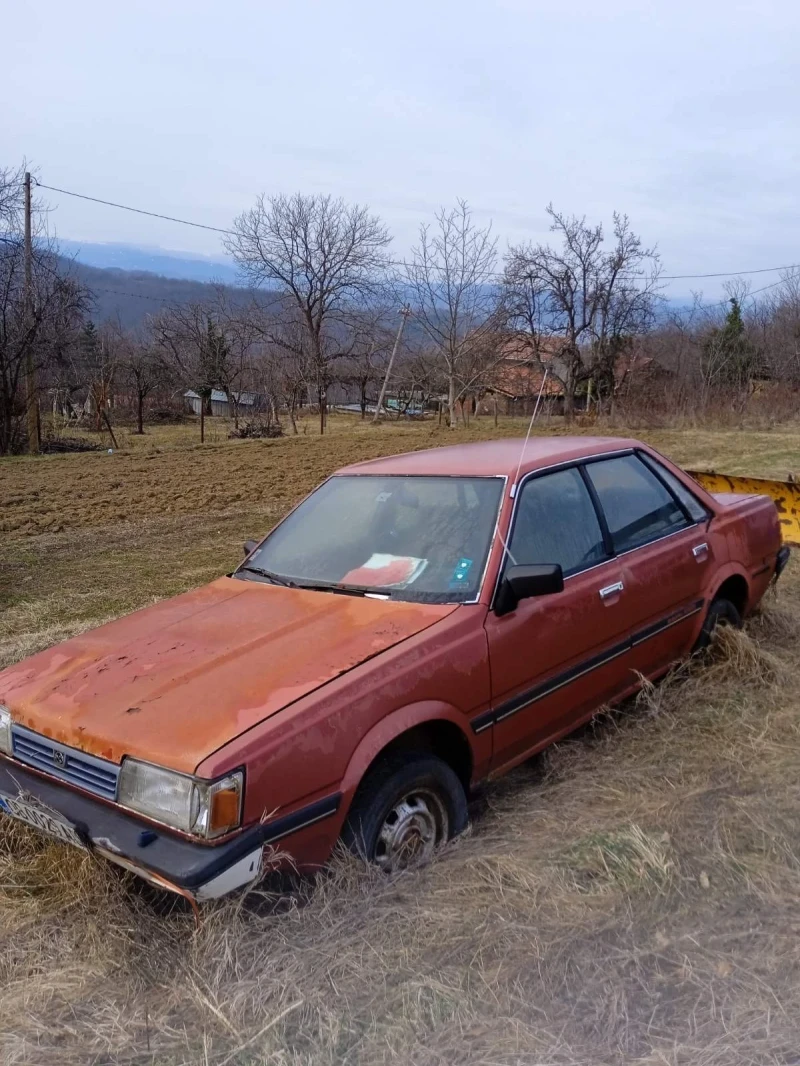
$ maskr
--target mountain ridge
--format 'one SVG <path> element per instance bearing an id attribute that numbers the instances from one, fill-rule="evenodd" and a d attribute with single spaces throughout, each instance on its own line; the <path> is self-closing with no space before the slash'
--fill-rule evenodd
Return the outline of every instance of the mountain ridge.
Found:
<path id="1" fill-rule="evenodd" d="M 158 246 L 136 245 L 120 242 L 97 242 L 59 239 L 57 243 L 61 254 L 84 265 L 100 269 L 117 269 L 134 272 L 143 271 L 184 280 L 206 282 L 220 282 L 235 286 L 240 276 L 235 263 L 227 258 L 164 249 Z"/>

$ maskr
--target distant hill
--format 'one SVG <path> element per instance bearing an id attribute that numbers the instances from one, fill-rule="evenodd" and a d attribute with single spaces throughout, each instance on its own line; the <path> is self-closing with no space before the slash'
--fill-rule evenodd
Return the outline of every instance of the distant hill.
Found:
<path id="1" fill-rule="evenodd" d="M 223 256 L 214 257 L 167 250 L 156 247 L 139 246 L 122 243 L 98 243 L 59 239 L 59 244 L 62 254 L 85 265 L 98 268 L 114 268 L 127 271 L 144 271 L 168 277 L 203 282 L 217 281 L 233 285 L 237 283 L 238 273 L 234 263 Z"/>
<path id="2" fill-rule="evenodd" d="M 74 260 L 70 266 L 71 272 L 91 291 L 93 302 L 92 318 L 98 322 L 117 319 L 125 329 L 135 329 L 143 323 L 147 316 L 155 314 L 166 305 L 204 301 L 212 296 L 212 287 L 210 283 L 167 277 L 144 271 L 130 271 L 113 268 L 105 269 L 89 266 Z M 244 298 L 247 290 L 226 286 Z"/>
<path id="3" fill-rule="evenodd" d="M 135 329 L 143 323 L 148 315 L 153 315 L 166 305 L 205 301 L 213 296 L 211 281 L 193 280 L 177 276 L 168 276 L 142 269 L 122 269 L 115 267 L 96 267 L 75 258 L 71 260 L 70 268 L 93 295 L 92 317 L 98 322 L 108 320 L 119 321 L 125 329 Z M 665 299 L 659 317 L 663 322 L 673 314 L 688 310 L 691 300 L 679 297 Z M 225 287 L 236 298 L 249 299 L 249 290 L 226 282 Z M 269 300 L 270 294 L 261 289 L 260 299 Z M 271 294 L 273 299 L 278 299 L 277 294 Z M 410 328 L 406 336 L 413 335 Z M 63 248 L 66 242 L 60 242 Z"/>

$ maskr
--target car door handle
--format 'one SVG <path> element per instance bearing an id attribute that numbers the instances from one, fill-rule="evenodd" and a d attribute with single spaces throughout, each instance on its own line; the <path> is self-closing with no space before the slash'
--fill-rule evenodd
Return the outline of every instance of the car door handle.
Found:
<path id="1" fill-rule="evenodd" d="M 695 558 L 698 559 L 704 554 L 708 553 L 709 548 L 707 541 L 696 545 L 692 549 L 692 553 Z"/>
<path id="2" fill-rule="evenodd" d="M 617 593 L 624 591 L 624 585 L 622 581 L 618 581 L 618 582 L 600 589 L 598 594 L 603 601 Z"/>

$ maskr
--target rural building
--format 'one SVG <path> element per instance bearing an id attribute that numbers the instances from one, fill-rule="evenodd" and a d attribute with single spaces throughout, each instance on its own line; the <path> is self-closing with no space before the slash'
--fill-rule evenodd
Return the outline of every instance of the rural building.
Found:
<path id="1" fill-rule="evenodd" d="M 535 404 L 542 388 L 544 373 L 531 348 L 529 339 L 524 335 L 514 335 L 502 341 L 498 362 L 487 376 L 486 385 L 487 394 L 480 403 L 480 410 L 488 414 L 493 406 L 493 396 L 498 400 L 498 412 L 509 415 L 524 415 L 532 413 Z M 564 390 L 561 382 L 548 373 L 541 399 L 549 401 L 548 406 L 555 413 L 563 408 Z M 541 354 L 541 359 L 545 366 L 557 359 L 552 352 L 545 349 Z"/>
<path id="2" fill-rule="evenodd" d="M 545 338 L 540 343 L 539 359 L 534 352 L 526 334 L 515 334 L 501 341 L 498 361 L 487 376 L 484 395 L 479 406 L 481 412 L 489 413 L 493 409 L 494 397 L 498 402 L 498 412 L 509 415 L 526 415 L 532 413 L 544 381 L 544 368 L 550 370 L 541 395 L 549 414 L 563 413 L 565 392 L 561 379 L 566 377 L 565 367 L 560 354 L 561 340 L 555 336 L 550 342 Z M 626 352 L 617 357 L 614 367 L 614 395 L 629 391 L 635 380 L 637 387 L 651 389 L 662 387 L 671 374 L 651 357 L 637 353 Z"/>
<path id="3" fill-rule="evenodd" d="M 206 415 L 221 417 L 233 417 L 234 413 L 229 402 L 228 396 L 223 390 L 215 389 L 211 391 L 210 404 L 210 411 L 206 408 Z M 257 407 L 259 397 L 254 393 L 243 392 L 239 393 L 233 392 L 233 397 L 240 415 L 252 413 Z M 183 395 L 190 410 L 196 415 L 201 415 L 201 396 L 193 390 L 187 390 Z"/>

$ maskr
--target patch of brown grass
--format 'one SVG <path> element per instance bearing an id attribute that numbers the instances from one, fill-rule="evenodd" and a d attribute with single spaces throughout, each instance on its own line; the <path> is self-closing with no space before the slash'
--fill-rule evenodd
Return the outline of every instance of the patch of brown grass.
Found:
<path id="1" fill-rule="evenodd" d="M 349 463 L 395 453 L 493 437 L 524 437 L 528 420 L 504 418 L 497 427 L 485 416 L 453 431 L 432 421 L 373 425 L 345 416 L 332 416 L 325 437 L 314 434 L 307 421 L 302 424 L 308 432 L 275 440 L 209 441 L 202 446 L 194 439 L 192 426 L 156 427 L 147 438 L 126 437 L 129 446 L 111 455 L 104 452 L 0 460 L 0 534 L 29 535 L 140 521 L 158 516 L 233 515 L 242 510 L 278 516 L 334 470 Z M 800 464 L 796 430 L 789 429 L 766 432 L 652 430 L 641 437 L 684 465 L 732 473 L 783 478 Z M 603 424 L 571 427 L 571 432 L 622 435 L 625 431 Z M 536 424 L 536 434 L 564 434 L 563 420 L 555 419 Z"/>

